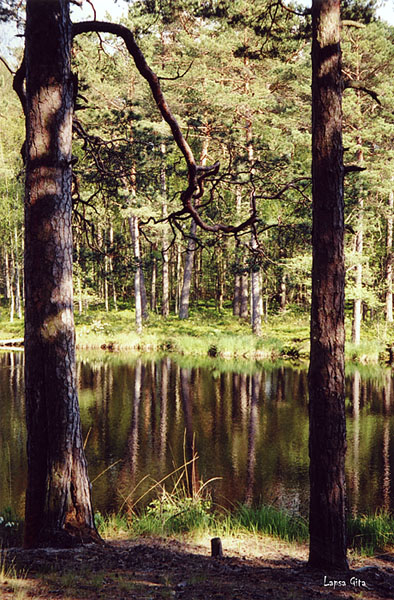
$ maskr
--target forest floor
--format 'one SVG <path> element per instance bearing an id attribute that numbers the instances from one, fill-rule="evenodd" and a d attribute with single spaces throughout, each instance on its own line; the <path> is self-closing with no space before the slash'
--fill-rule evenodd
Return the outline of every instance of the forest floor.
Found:
<path id="1" fill-rule="evenodd" d="M 65 600 L 126 600 L 133 599 L 156 600 L 170 598 L 181 600 L 305 600 L 317 599 L 378 600 L 394 598 L 394 554 L 389 554 L 371 558 L 351 558 L 351 570 L 347 573 L 310 571 L 306 568 L 307 546 L 290 544 L 267 537 L 246 535 L 235 538 L 222 538 L 224 557 L 211 559 L 209 538 L 196 541 L 179 538 L 140 537 L 134 540 L 108 540 L 105 545 L 90 545 L 75 549 L 8 550 L 6 562 L 12 566 L 3 565 L 0 580 L 0 596 L 2 600 L 50 600 L 58 598 Z"/>

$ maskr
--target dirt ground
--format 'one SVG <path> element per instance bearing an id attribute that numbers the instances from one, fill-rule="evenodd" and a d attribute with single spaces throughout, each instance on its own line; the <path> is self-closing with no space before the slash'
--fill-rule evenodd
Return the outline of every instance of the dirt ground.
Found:
<path id="1" fill-rule="evenodd" d="M 349 573 L 333 573 L 311 572 L 306 568 L 307 548 L 264 538 L 246 537 L 244 538 L 222 538 L 224 558 L 211 558 L 209 538 L 194 542 L 170 539 L 142 538 L 136 540 L 110 541 L 105 545 L 91 545 L 69 550 L 55 550 L 47 549 L 31 550 L 11 549 L 6 552 L 6 563 L 0 583 L 0 600 L 56 599 L 73 600 L 103 600 L 156 599 L 173 598 L 177 600 L 263 600 L 358 599 L 363 600 L 394 599 L 394 554 L 389 554 L 369 559 L 351 559 Z M 15 571 L 20 576 L 15 580 Z"/>

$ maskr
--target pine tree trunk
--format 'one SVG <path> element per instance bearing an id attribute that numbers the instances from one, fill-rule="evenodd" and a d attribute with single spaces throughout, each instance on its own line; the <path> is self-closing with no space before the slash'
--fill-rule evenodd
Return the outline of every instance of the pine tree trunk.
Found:
<path id="1" fill-rule="evenodd" d="M 344 227 L 342 117 L 341 99 L 343 86 L 341 71 L 340 28 L 340 0 L 313 0 L 312 5 L 313 38 L 312 43 L 312 147 L 313 249 L 310 368 L 308 377 L 310 430 L 309 443 L 310 465 L 310 507 L 309 516 L 310 542 L 309 565 L 314 568 L 331 569 L 347 569 L 345 523 L 345 469 L 346 437 L 344 359 L 344 283 L 345 279 L 344 258 Z"/>
<path id="2" fill-rule="evenodd" d="M 27 0 L 26 7 L 25 56 L 26 60 L 26 178 L 25 201 L 25 390 L 26 401 L 28 476 L 25 511 L 25 546 L 52 545 L 68 545 L 98 538 L 95 528 L 91 503 L 91 492 L 83 446 L 77 392 L 75 361 L 75 335 L 73 315 L 72 275 L 71 184 L 71 145 L 73 98 L 73 87 L 70 67 L 71 51 L 71 24 L 69 18 L 69 2 L 65 0 Z"/>

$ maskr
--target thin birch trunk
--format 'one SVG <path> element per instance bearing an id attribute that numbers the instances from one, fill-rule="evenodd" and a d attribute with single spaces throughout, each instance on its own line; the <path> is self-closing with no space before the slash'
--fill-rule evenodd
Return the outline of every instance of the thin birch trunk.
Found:
<path id="1" fill-rule="evenodd" d="M 182 271 L 181 248 L 179 244 L 177 244 L 177 250 L 176 273 L 176 279 L 175 302 L 175 314 L 178 315 L 180 306 L 181 298 L 181 291 Z"/>
<path id="2" fill-rule="evenodd" d="M 169 293 L 170 289 L 169 284 L 169 257 L 168 240 L 167 223 L 165 222 L 163 226 L 162 241 L 162 256 L 163 260 L 162 271 L 162 304 L 161 311 L 163 317 L 167 318 L 170 312 Z M 167 196 L 167 185 L 165 167 L 164 158 L 166 151 L 166 147 L 163 141 L 161 145 L 161 151 L 163 158 L 163 164 L 160 175 L 160 180 L 162 199 L 162 218 L 166 219 L 168 215 Z"/>
<path id="3" fill-rule="evenodd" d="M 135 303 L 135 318 L 136 330 L 138 334 L 142 334 L 142 308 L 141 287 L 140 264 L 140 248 L 139 239 L 138 218 L 132 215 L 129 219 L 129 225 L 132 239 L 135 265 L 134 285 Z"/>
<path id="4" fill-rule="evenodd" d="M 364 202 L 362 194 L 364 190 L 360 189 L 360 195 L 358 201 L 358 222 L 355 240 L 355 249 L 357 260 L 355 282 L 355 292 L 356 296 L 354 300 L 353 307 L 352 334 L 352 342 L 357 345 L 360 343 L 361 335 L 362 307 L 362 298 L 363 268 L 362 262 L 363 254 L 363 220 Z M 359 146 L 359 150 L 357 154 L 357 161 L 361 166 L 363 163 L 363 154 L 361 146 L 362 142 L 361 136 L 358 136 L 357 143 Z"/>
<path id="5" fill-rule="evenodd" d="M 109 256 L 109 267 L 110 279 L 112 287 L 112 294 L 115 312 L 116 311 L 118 310 L 117 301 L 117 296 L 114 275 L 113 263 L 112 256 Z M 109 237 L 110 245 L 111 249 L 112 249 L 114 241 L 114 231 L 112 225 L 111 225 L 109 229 Z"/>

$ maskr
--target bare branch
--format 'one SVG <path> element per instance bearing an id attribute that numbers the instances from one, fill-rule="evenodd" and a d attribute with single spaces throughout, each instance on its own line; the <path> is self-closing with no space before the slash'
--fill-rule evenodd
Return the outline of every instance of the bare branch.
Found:
<path id="1" fill-rule="evenodd" d="M 181 74 L 179 72 L 179 68 L 177 74 L 177 75 L 173 77 L 169 77 L 159 76 L 159 80 L 172 81 L 182 78 L 188 73 L 193 65 L 194 61 L 192 61 L 185 71 Z"/>
<path id="2" fill-rule="evenodd" d="M 181 198 L 184 209 L 181 213 L 188 211 L 201 228 L 207 231 L 214 232 L 235 233 L 255 222 L 256 216 L 255 210 L 246 221 L 236 226 L 219 223 L 210 225 L 203 220 L 194 205 L 194 199 L 202 196 L 204 180 L 208 177 L 215 175 L 219 168 L 219 163 L 209 167 L 197 165 L 194 155 L 166 101 L 160 86 L 159 76 L 149 67 L 143 54 L 136 42 L 133 33 L 123 25 L 98 21 L 76 22 L 73 26 L 73 35 L 89 32 L 111 33 L 120 36 L 124 41 L 129 52 L 132 56 L 138 70 L 148 83 L 155 101 L 162 116 L 169 126 L 178 147 L 182 153 L 187 164 L 188 176 L 188 186 L 181 194 Z"/>
<path id="3" fill-rule="evenodd" d="M 15 73 L 8 64 L 6 60 L 1 56 L 0 55 L 0 60 L 5 66 L 10 73 L 11 75 L 15 75 Z"/>
<path id="4" fill-rule="evenodd" d="M 349 88 L 362 91 L 370 95 L 381 107 L 381 103 L 379 99 L 378 94 L 374 91 L 366 87 L 364 83 L 363 82 L 347 78 L 345 79 L 344 80 L 344 89 L 348 89 Z"/>
<path id="5" fill-rule="evenodd" d="M 297 16 L 307 16 L 311 14 L 311 9 L 307 9 L 307 8 L 303 11 L 297 11 L 291 8 L 284 3 L 283 0 L 278 0 L 278 2 L 279 6 L 288 12 Z"/>
<path id="6" fill-rule="evenodd" d="M 344 167 L 344 173 L 345 175 L 351 172 L 361 172 L 367 170 L 366 167 L 362 167 L 357 165 L 349 165 Z"/>
<path id="7" fill-rule="evenodd" d="M 352 27 L 361 29 L 366 27 L 366 25 L 360 22 L 351 20 L 342 20 L 341 22 L 342 26 Z"/>

